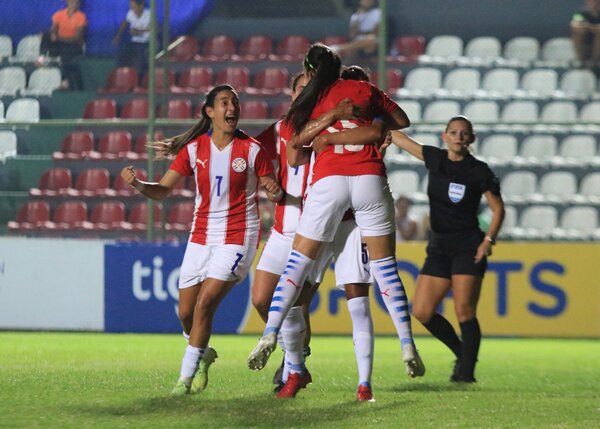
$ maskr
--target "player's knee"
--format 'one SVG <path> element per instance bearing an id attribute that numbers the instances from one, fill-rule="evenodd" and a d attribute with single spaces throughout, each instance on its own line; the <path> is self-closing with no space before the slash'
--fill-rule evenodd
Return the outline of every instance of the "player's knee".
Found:
<path id="1" fill-rule="evenodd" d="M 430 320 L 434 313 L 434 310 L 428 306 L 421 305 L 417 305 L 413 304 L 412 310 L 412 314 L 417 320 L 423 324 L 427 323 Z"/>
<path id="2" fill-rule="evenodd" d="M 455 307 L 455 311 L 458 323 L 463 322 L 473 319 L 475 316 L 475 309 L 473 306 L 465 304 L 456 304 Z"/>
<path id="3" fill-rule="evenodd" d="M 254 307 L 257 311 L 261 317 L 268 315 L 268 310 L 270 306 L 271 299 L 261 294 L 254 294 L 253 292 L 252 299 L 252 303 Z"/>
<path id="4" fill-rule="evenodd" d="M 191 325 L 193 318 L 193 306 L 192 308 L 188 307 L 182 307 L 180 306 L 178 310 L 178 314 L 179 318 L 183 325 L 184 326 L 191 326 Z"/>

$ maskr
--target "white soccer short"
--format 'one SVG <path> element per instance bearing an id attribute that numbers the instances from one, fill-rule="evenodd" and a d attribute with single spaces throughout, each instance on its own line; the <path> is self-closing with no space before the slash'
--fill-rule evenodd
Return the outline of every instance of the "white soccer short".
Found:
<path id="1" fill-rule="evenodd" d="M 356 222 L 362 235 L 367 237 L 388 235 L 395 232 L 393 200 L 386 177 L 373 175 L 362 175 L 360 176 L 328 176 L 319 180 L 312 186 L 308 194 L 298 226 L 297 233 L 314 240 L 328 242 L 333 241 L 337 229 L 347 209 L 352 207 Z"/>
<path id="2" fill-rule="evenodd" d="M 271 234 L 264 247 L 258 263 L 256 269 L 278 275 L 282 274 L 285 268 L 292 249 L 293 241 L 293 237 L 284 235 L 272 229 Z M 329 259 L 325 260 L 326 255 L 318 258 L 307 277 L 307 281 L 311 283 L 320 283 L 322 279 L 323 268 Z"/>
<path id="3" fill-rule="evenodd" d="M 247 275 L 254 259 L 257 247 L 255 242 L 247 246 L 230 244 L 222 245 L 203 245 L 191 242 L 188 242 L 181 266 L 179 280 L 179 288 L 181 289 L 190 287 L 199 284 L 207 278 L 212 278 L 224 281 L 231 281 L 242 282 Z"/>

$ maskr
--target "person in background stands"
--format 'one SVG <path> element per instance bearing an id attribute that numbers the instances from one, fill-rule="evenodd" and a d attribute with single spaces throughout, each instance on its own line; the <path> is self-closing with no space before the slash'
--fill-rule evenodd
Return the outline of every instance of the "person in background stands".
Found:
<path id="1" fill-rule="evenodd" d="M 377 52 L 379 37 L 379 26 L 381 19 L 381 10 L 379 9 L 377 0 L 360 0 L 358 8 L 354 14 L 350 17 L 349 41 L 345 43 L 337 45 L 332 45 L 331 49 L 346 60 L 363 58 L 372 56 Z"/>
<path id="2" fill-rule="evenodd" d="M 571 30 L 571 36 L 578 61 L 584 66 L 596 67 L 600 66 L 600 0 L 586 0 L 586 9 L 579 11 L 575 13 L 570 24 Z"/>
<path id="3" fill-rule="evenodd" d="M 395 212 L 396 234 L 396 242 L 415 240 L 417 235 L 418 229 L 416 220 L 409 214 L 410 208 L 412 204 L 410 200 L 406 196 L 401 196 L 395 200 Z"/>
<path id="4" fill-rule="evenodd" d="M 150 31 L 150 10 L 145 7 L 145 0 L 130 0 L 129 5 L 130 8 L 126 16 L 113 39 L 113 45 L 119 46 L 117 61 L 117 67 L 133 67 L 137 70 L 140 80 L 147 69 L 147 62 Z M 121 37 L 128 28 L 129 37 L 125 41 L 121 41 Z"/>
<path id="5" fill-rule="evenodd" d="M 418 278 L 412 310 L 413 314 L 434 336 L 440 340 L 454 353 L 456 360 L 450 381 L 470 383 L 475 382 L 474 372 L 481 338 L 481 333 L 476 313 L 483 277 L 487 267 L 487 259 L 492 253 L 492 247 L 504 219 L 504 208 L 498 179 L 485 163 L 470 155 L 469 146 L 476 140 L 471 121 L 462 115 L 450 119 L 441 137 L 448 148 L 443 150 L 433 146 L 421 145 L 400 131 L 391 131 L 392 143 L 423 161 L 429 172 L 428 191 L 430 210 L 431 232 L 427 247 L 427 256 Z M 462 336 L 461 340 L 447 319 L 435 310 L 451 289 L 453 295 L 455 311 Z M 492 218 L 486 233 L 480 230 L 477 215 L 483 194 L 492 212 Z"/>

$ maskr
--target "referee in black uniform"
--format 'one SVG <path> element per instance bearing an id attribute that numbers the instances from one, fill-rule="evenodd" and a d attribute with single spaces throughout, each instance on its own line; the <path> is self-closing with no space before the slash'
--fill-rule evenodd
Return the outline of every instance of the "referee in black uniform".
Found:
<path id="1" fill-rule="evenodd" d="M 483 278 L 487 265 L 487 257 L 492 254 L 492 248 L 504 217 L 504 208 L 498 179 L 486 164 L 470 155 L 469 146 L 475 139 L 472 123 L 465 116 L 457 116 L 450 119 L 441 137 L 448 148 L 444 149 L 419 144 L 400 131 L 391 131 L 392 143 L 424 161 L 428 172 L 428 194 L 430 205 L 431 232 L 427 248 L 427 256 L 418 278 L 412 311 L 414 316 L 437 338 L 443 342 L 457 357 L 450 380 L 456 382 L 475 383 L 474 372 L 481 336 L 476 310 Z M 449 321 L 435 311 L 450 289 L 453 294 L 456 316 L 460 326 L 460 339 Z M 492 212 L 492 219 L 486 233 L 480 230 L 477 217 L 482 194 Z"/>

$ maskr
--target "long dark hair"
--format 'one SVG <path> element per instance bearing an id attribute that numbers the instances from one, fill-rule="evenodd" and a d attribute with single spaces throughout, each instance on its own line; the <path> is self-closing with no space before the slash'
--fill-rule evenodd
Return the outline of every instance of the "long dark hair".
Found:
<path id="1" fill-rule="evenodd" d="M 185 145 L 199 136 L 207 132 L 212 127 L 212 122 L 206 113 L 206 107 L 214 107 L 214 102 L 217 95 L 223 91 L 230 91 L 237 95 L 236 90 L 230 85 L 225 84 L 216 86 L 210 90 L 206 97 L 201 109 L 201 115 L 200 119 L 192 128 L 181 134 L 150 144 L 157 152 L 156 157 L 158 159 L 164 158 L 170 155 L 176 155 Z"/>
<path id="2" fill-rule="evenodd" d="M 299 132 L 306 124 L 309 120 L 313 109 L 322 94 L 340 77 L 341 61 L 338 55 L 333 52 L 330 48 L 322 44 L 317 43 L 311 46 L 304 59 L 304 68 L 307 73 L 314 73 L 312 78 L 308 84 L 292 104 L 285 118 L 286 123 L 291 124 L 295 133 Z"/>

